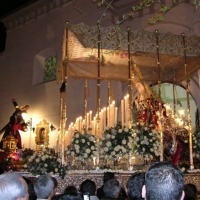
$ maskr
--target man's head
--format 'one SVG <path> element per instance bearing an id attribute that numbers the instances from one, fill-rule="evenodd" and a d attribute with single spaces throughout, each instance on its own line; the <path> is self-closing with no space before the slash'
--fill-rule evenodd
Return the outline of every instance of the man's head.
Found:
<path id="1" fill-rule="evenodd" d="M 142 188 L 144 184 L 145 178 L 145 172 L 135 172 L 129 179 L 127 185 L 128 191 L 127 191 L 129 199 L 130 200 L 137 200 L 142 199 Z"/>
<path id="2" fill-rule="evenodd" d="M 59 200 L 83 200 L 81 196 L 79 194 L 75 195 L 66 194 L 62 195 L 60 198 L 59 196 Z"/>
<path id="3" fill-rule="evenodd" d="M 34 190 L 35 192 L 37 197 L 43 199 L 48 199 L 50 196 L 50 199 L 53 195 L 54 183 L 51 177 L 47 175 L 41 175 L 36 181 L 34 184 Z"/>
<path id="4" fill-rule="evenodd" d="M 9 173 L 5 173 L 1 175 L 0 176 L 0 186 L 1 184 L 0 191 L 0 199 L 5 200 L 29 200 L 28 187 L 25 181 L 22 176 L 16 173 L 7 172 Z"/>
<path id="5" fill-rule="evenodd" d="M 103 177 L 103 181 L 104 183 L 111 179 L 114 179 L 115 178 L 115 174 L 112 172 L 105 172 Z"/>
<path id="6" fill-rule="evenodd" d="M 117 180 L 113 179 L 109 180 L 105 183 L 103 188 L 104 194 L 105 197 L 108 198 L 118 198 L 120 190 L 119 182 Z"/>
<path id="7" fill-rule="evenodd" d="M 74 195 L 74 196 L 78 194 L 77 188 L 75 187 L 76 186 L 70 185 L 66 187 L 64 191 L 64 194 L 73 195 Z"/>
<path id="8" fill-rule="evenodd" d="M 145 186 L 143 186 L 143 197 L 147 196 L 146 197 L 147 200 L 160 200 L 158 199 L 167 200 L 180 200 L 184 198 L 184 190 L 183 192 L 184 186 L 184 177 L 182 172 L 177 168 L 170 163 L 168 162 L 157 162 L 150 166 L 150 167 L 147 171 L 145 177 Z"/>
<path id="9" fill-rule="evenodd" d="M 90 197 L 92 194 L 94 197 L 96 190 L 96 185 L 94 181 L 88 179 L 84 181 L 83 181 L 80 186 L 80 190 L 82 194 L 89 193 Z"/>
<path id="10" fill-rule="evenodd" d="M 4 169 L 1 165 L 0 167 L 0 174 L 3 174 L 4 173 Z"/>
<path id="11" fill-rule="evenodd" d="M 190 183 L 189 184 L 185 184 L 184 186 L 184 190 L 185 194 L 184 200 L 193 200 L 197 199 L 197 189 L 195 185 Z"/>

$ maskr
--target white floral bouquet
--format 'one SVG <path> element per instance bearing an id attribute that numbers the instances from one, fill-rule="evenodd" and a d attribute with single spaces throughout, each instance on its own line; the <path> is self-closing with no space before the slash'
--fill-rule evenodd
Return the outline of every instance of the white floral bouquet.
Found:
<path id="1" fill-rule="evenodd" d="M 114 158 L 123 156 L 128 158 L 128 154 L 133 151 L 132 150 L 133 144 L 132 146 L 133 140 L 132 133 L 132 129 L 130 129 L 126 127 L 122 127 L 119 125 L 115 126 L 117 127 L 112 128 L 106 127 L 106 130 L 104 131 L 104 135 L 102 138 L 101 142 L 99 143 L 100 147 L 100 155 L 102 155 L 106 158 Z"/>
<path id="2" fill-rule="evenodd" d="M 91 161 L 91 159 L 97 156 L 97 141 L 98 137 L 94 135 L 91 134 L 91 132 L 86 132 L 83 134 L 75 130 L 74 135 L 71 139 L 71 143 L 66 149 L 68 156 L 70 156 L 74 157 L 76 161 L 82 161 L 84 160 Z"/>
<path id="3" fill-rule="evenodd" d="M 192 140 L 193 146 L 193 157 L 197 158 L 198 160 L 200 157 L 200 128 L 198 128 L 194 131 Z"/>
<path id="4" fill-rule="evenodd" d="M 26 161 L 24 165 L 24 168 L 27 168 L 29 172 L 33 174 L 34 175 L 50 174 L 51 175 L 57 174 L 63 178 L 64 178 L 66 174 L 66 170 L 64 166 L 63 166 L 61 162 L 61 158 L 58 157 L 56 153 L 55 155 L 55 149 L 51 148 L 43 148 L 41 152 L 34 152 L 34 154 L 28 157 L 30 158 L 26 159 L 28 158 L 24 158 Z"/>
<path id="5" fill-rule="evenodd" d="M 146 127 L 140 124 L 139 125 L 135 125 L 134 123 L 133 128 L 133 151 L 133 155 L 139 158 L 143 159 L 147 161 L 153 160 L 153 159 L 161 154 L 161 147 L 160 136 L 159 132 L 154 129 L 153 129 L 150 127 Z"/>

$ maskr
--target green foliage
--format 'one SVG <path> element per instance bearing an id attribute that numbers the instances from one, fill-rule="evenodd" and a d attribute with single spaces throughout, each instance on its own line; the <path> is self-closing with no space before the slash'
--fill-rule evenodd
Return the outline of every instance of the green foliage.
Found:
<path id="1" fill-rule="evenodd" d="M 169 6 L 163 5 L 162 6 L 159 10 L 160 13 L 161 11 L 164 15 L 168 10 L 169 12 L 170 7 L 169 9 Z"/>
<path id="2" fill-rule="evenodd" d="M 154 17 L 149 19 L 148 21 L 150 24 L 154 24 L 158 22 L 159 21 L 163 21 L 164 17 L 164 15 L 162 14 L 157 14 L 155 15 L 154 16 Z"/>
<path id="3" fill-rule="evenodd" d="M 200 6 L 200 1 L 196 0 L 192 0 L 192 4 L 194 5 L 195 9 L 198 9 Z"/>
<path id="4" fill-rule="evenodd" d="M 103 5 L 105 2 L 105 0 L 101 0 L 98 4 L 99 7 Z"/>
<path id="5" fill-rule="evenodd" d="M 134 16 L 136 12 L 143 10 L 150 7 L 159 2 L 161 1 L 159 0 L 143 0 L 143 1 L 138 4 L 138 5 L 130 7 L 130 11 L 131 10 L 128 14 L 123 14 L 121 18 L 121 20 L 116 22 L 116 26 L 118 26 L 128 19 L 129 18 Z M 174 8 L 172 7 L 178 6 L 179 0 L 173 0 L 171 4 L 172 5 L 166 6 L 168 5 L 162 5 L 160 9 L 158 11 L 153 17 L 148 20 L 148 23 L 153 24 L 158 23 L 156 22 L 163 21 L 164 19 L 164 15 L 170 10 Z M 103 17 L 105 17 L 106 13 L 106 10 L 111 7 L 111 6 L 114 1 L 112 0 L 108 4 L 106 0 L 101 0 L 98 4 L 99 7 L 105 5 L 106 7 L 106 8 L 100 20 L 99 19 L 99 24 L 100 24 Z M 195 8 L 196 9 L 198 9 L 200 6 L 200 1 L 194 0 L 192 0 L 191 3 Z"/>

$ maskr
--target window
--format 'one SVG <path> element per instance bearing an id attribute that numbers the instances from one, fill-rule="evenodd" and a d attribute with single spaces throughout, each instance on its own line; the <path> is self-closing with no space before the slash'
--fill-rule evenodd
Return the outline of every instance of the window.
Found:
<path id="1" fill-rule="evenodd" d="M 51 48 L 49 48 L 41 51 L 35 55 L 33 66 L 33 75 L 32 84 L 35 85 L 48 82 L 50 81 L 54 81 L 56 78 L 56 70 L 57 60 L 56 53 L 55 49 Z"/>
<path id="2" fill-rule="evenodd" d="M 50 57 L 46 59 L 45 58 L 44 69 L 44 82 L 51 81 L 56 79 L 56 62 L 57 60 L 55 56 L 51 56 L 53 57 Z"/>

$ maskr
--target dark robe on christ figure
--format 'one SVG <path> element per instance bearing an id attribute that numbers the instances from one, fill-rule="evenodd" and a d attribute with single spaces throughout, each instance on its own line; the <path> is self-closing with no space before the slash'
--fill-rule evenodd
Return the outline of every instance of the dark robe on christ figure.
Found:
<path id="1" fill-rule="evenodd" d="M 26 110 L 28 110 L 29 106 L 27 105 L 23 107 L 19 107 L 15 99 L 12 99 L 13 105 L 14 105 L 16 110 L 12 115 L 10 118 L 10 119 L 9 123 L 0 130 L 0 134 L 4 133 L 2 139 L 6 137 L 10 134 L 12 134 L 17 140 L 17 148 L 21 149 L 22 147 L 21 136 L 19 130 L 26 132 L 27 130 L 27 125 L 24 120 L 22 116 L 22 113 L 26 113 Z M 3 146 L 2 142 L 2 140 L 0 145 L 2 149 Z"/>

